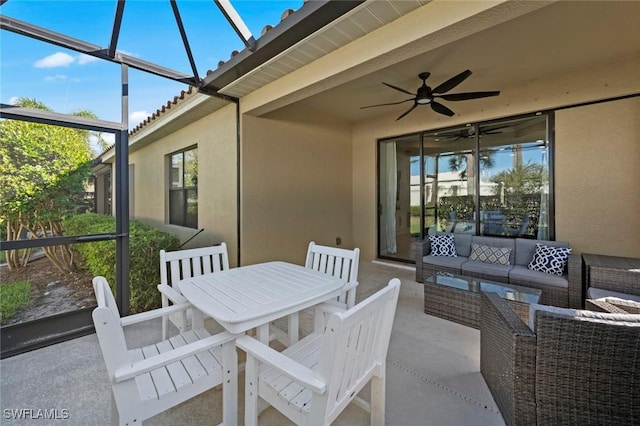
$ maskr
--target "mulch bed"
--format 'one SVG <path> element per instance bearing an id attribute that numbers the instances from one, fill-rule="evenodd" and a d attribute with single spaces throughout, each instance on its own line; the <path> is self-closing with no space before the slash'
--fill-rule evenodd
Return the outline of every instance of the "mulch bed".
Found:
<path id="1" fill-rule="evenodd" d="M 10 270 L 4 265 L 0 270 L 0 283 L 5 283 L 24 280 L 32 284 L 31 302 L 28 306 L 17 311 L 15 315 L 1 325 L 7 325 L 25 322 L 53 315 L 96 305 L 91 281 L 93 277 L 89 272 L 79 269 L 70 273 L 60 272 L 45 256 L 31 261 L 23 268 Z"/>

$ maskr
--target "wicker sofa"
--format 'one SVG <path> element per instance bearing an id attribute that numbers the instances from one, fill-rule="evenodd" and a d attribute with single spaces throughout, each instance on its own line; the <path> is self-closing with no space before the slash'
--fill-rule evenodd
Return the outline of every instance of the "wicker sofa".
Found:
<path id="1" fill-rule="evenodd" d="M 625 323 L 582 318 L 578 319 L 557 313 L 535 311 L 535 333 L 496 293 L 482 293 L 481 298 L 481 349 L 480 370 L 507 425 L 546 425 L 565 424 L 588 425 L 640 425 L 640 321 L 640 315 L 626 315 Z"/>
<path id="2" fill-rule="evenodd" d="M 426 278 L 438 272 L 446 272 L 487 279 L 493 281 L 513 284 L 543 290 L 540 303 L 553 306 L 581 308 L 583 303 L 582 286 L 582 263 L 580 254 L 572 253 L 562 276 L 529 270 L 528 265 L 534 254 L 537 243 L 558 247 L 569 247 L 568 243 L 561 242 L 520 238 L 489 237 L 455 233 L 454 237 L 457 256 L 453 257 L 431 255 L 431 246 L 428 239 L 416 243 L 414 257 L 416 261 L 416 281 L 421 282 Z M 472 243 L 487 246 L 512 249 L 509 257 L 510 265 L 502 265 L 469 260 Z"/>

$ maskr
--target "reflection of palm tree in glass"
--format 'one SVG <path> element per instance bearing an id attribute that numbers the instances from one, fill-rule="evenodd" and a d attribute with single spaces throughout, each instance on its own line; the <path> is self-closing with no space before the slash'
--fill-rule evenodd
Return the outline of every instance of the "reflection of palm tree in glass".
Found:
<path id="1" fill-rule="evenodd" d="M 475 178 L 478 174 L 475 170 L 475 162 L 473 156 L 470 152 L 469 154 L 457 154 L 449 158 L 449 166 L 452 171 L 459 172 L 459 176 L 461 180 L 467 180 L 467 194 L 470 195 L 474 193 Z M 494 165 L 493 156 L 493 152 L 489 151 L 481 152 L 480 161 L 481 167 L 485 169 L 491 169 Z"/>

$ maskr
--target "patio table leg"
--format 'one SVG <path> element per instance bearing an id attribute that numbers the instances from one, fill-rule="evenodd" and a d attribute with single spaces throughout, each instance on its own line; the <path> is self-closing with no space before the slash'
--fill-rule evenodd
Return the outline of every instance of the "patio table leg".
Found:
<path id="1" fill-rule="evenodd" d="M 223 381 L 223 394 L 222 398 L 223 412 L 223 424 L 226 426 L 237 426 L 238 406 L 237 402 L 238 392 L 238 364 L 235 341 L 231 341 L 222 345 Z"/>
<path id="2" fill-rule="evenodd" d="M 266 345 L 269 345 L 270 338 L 269 333 L 269 324 L 264 324 L 258 327 L 257 326 L 256 334 L 257 340 Z"/>

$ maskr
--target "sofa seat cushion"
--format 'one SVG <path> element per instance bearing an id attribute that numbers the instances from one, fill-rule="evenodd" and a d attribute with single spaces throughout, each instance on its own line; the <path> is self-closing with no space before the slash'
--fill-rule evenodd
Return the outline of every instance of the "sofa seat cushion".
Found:
<path id="1" fill-rule="evenodd" d="M 568 280 L 566 275 L 561 276 L 537 271 L 530 270 L 527 266 L 514 265 L 509 273 L 509 281 L 517 283 L 529 282 L 538 284 L 547 285 L 562 288 L 568 288 Z"/>
<path id="2" fill-rule="evenodd" d="M 447 267 L 445 268 L 455 269 L 459 271 L 461 270 L 461 265 L 466 262 L 467 262 L 468 258 L 460 256 L 455 257 L 445 256 L 437 256 L 427 255 L 423 257 L 423 262 L 429 265 Z"/>
<path id="3" fill-rule="evenodd" d="M 470 260 L 462 264 L 461 269 L 462 273 L 481 274 L 487 276 L 493 276 L 503 278 L 508 278 L 509 272 L 512 267 L 511 265 L 503 265 L 486 263 L 484 262 Z"/>

